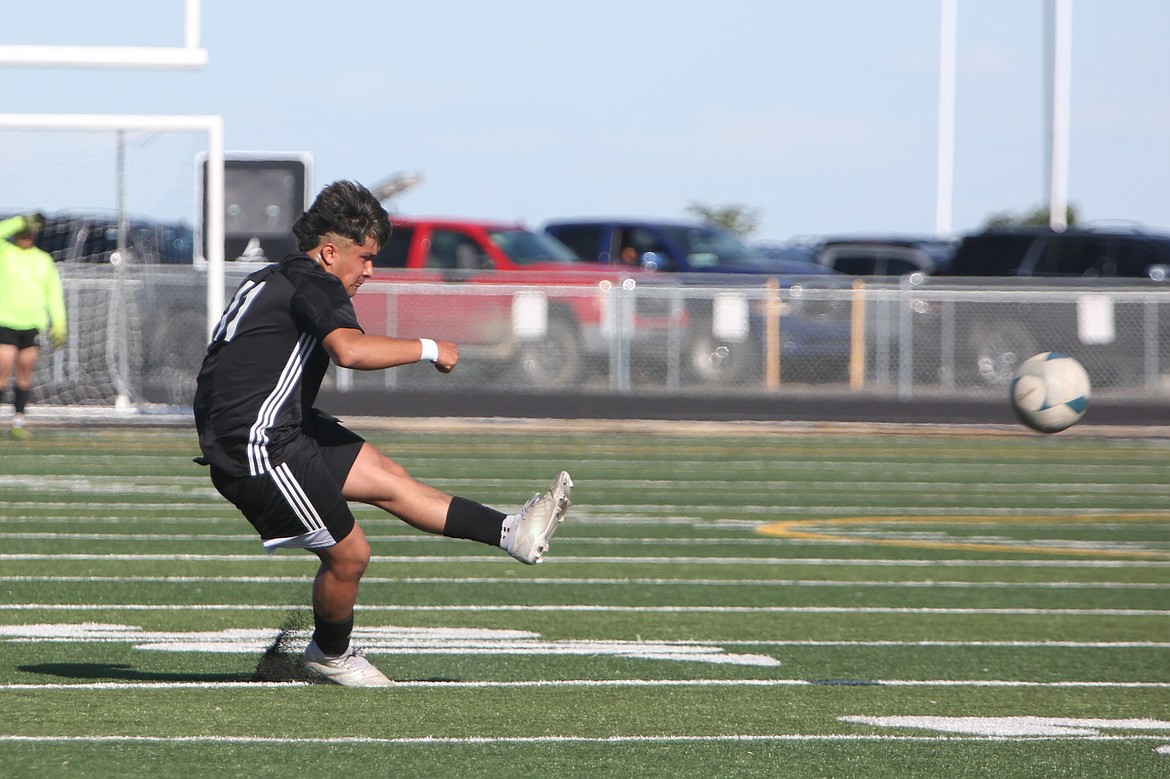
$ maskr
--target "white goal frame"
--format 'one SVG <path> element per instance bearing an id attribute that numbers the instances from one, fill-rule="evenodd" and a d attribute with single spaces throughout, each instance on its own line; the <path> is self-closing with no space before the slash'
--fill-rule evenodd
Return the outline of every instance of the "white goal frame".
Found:
<path id="1" fill-rule="evenodd" d="M 200 69 L 208 63 L 208 51 L 200 46 L 200 0 L 184 0 L 184 46 L 159 47 L 81 45 L 0 45 L 0 66 L 96 67 L 108 67 Z"/>
<path id="2" fill-rule="evenodd" d="M 207 332 L 208 336 L 222 312 L 225 302 L 224 231 L 224 128 L 222 115 L 100 115 L 66 114 L 0 114 L 0 129 L 48 130 L 115 131 L 119 130 L 154 131 L 205 131 L 208 138 L 207 162 L 206 213 L 206 256 L 194 258 L 197 265 L 205 265 L 207 272 Z M 196 186 L 195 198 L 205 196 Z M 198 202 L 196 214 L 204 207 Z"/>

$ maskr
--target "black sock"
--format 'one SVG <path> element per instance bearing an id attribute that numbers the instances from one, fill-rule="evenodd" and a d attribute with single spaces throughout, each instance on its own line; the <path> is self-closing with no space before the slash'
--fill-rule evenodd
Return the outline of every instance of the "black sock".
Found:
<path id="1" fill-rule="evenodd" d="M 447 514 L 443 535 L 447 537 L 467 539 L 499 547 L 503 521 L 506 515 L 499 511 L 470 500 L 456 496 L 452 498 Z"/>
<path id="2" fill-rule="evenodd" d="M 16 387 L 14 391 L 14 407 L 15 413 L 23 414 L 30 394 L 30 389 Z"/>
<path id="3" fill-rule="evenodd" d="M 340 656 L 348 649 L 354 622 L 353 613 L 345 620 L 335 622 L 327 621 L 314 611 L 314 627 L 313 640 L 324 654 L 331 656 Z"/>

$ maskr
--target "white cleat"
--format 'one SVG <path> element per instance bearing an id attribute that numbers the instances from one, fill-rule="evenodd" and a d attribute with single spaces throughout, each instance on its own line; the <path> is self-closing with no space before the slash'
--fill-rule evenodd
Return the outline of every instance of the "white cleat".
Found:
<path id="1" fill-rule="evenodd" d="M 571 505 L 570 494 L 573 483 L 568 473 L 563 471 L 553 480 L 551 489 L 543 495 L 535 494 L 523 507 L 506 549 L 509 554 L 523 563 L 531 565 L 540 563 L 549 546 L 551 538 Z"/>
<path id="2" fill-rule="evenodd" d="M 303 652 L 303 665 L 311 673 L 330 683 L 350 687 L 369 687 L 390 686 L 395 683 L 383 674 L 365 658 L 361 650 L 356 648 L 351 644 L 345 653 L 338 657 L 326 656 L 312 640 Z"/>

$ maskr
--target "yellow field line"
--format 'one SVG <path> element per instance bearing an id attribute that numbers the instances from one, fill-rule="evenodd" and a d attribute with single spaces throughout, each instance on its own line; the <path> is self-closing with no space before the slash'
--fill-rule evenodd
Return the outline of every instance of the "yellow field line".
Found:
<path id="1" fill-rule="evenodd" d="M 772 537 L 833 542 L 847 542 L 886 546 L 948 550 L 986 551 L 1058 555 L 1151 558 L 1169 558 L 1170 553 L 1157 551 L 1133 551 L 1106 549 L 1057 548 L 1024 544 L 1010 544 L 887 538 L 863 538 L 808 529 L 829 526 L 886 526 L 915 524 L 972 525 L 986 524 L 993 525 L 1056 524 L 1111 522 L 1170 522 L 1170 514 L 1162 513 L 1143 514 L 1075 515 L 1035 515 L 997 516 L 979 515 L 891 517 L 851 517 L 779 521 L 765 524 L 757 528 L 758 533 Z"/>

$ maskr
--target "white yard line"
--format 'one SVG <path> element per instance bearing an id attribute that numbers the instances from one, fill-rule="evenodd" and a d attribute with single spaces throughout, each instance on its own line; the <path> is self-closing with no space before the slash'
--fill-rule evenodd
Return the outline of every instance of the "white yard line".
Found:
<path id="1" fill-rule="evenodd" d="M 1050 589 L 1157 590 L 1170 589 L 1170 582 L 1082 582 L 1060 581 L 1029 582 L 981 581 L 928 581 L 912 580 L 906 581 L 751 579 L 572 578 L 525 578 L 528 585 L 556 586 L 689 586 L 799 587 L 818 588 L 894 588 L 1015 589 Z M 0 576 L 0 582 L 164 583 L 214 583 L 299 584 L 312 581 L 312 575 L 299 576 Z M 361 581 L 366 584 L 429 585 L 433 584 L 466 585 L 496 584 L 513 586 L 517 579 L 505 577 L 389 577 L 365 576 Z"/>
<path id="2" fill-rule="evenodd" d="M 363 612 L 480 612 L 648 613 L 815 614 L 901 614 L 926 616 L 949 615 L 1095 616 L 1126 617 L 1169 617 L 1170 610 L 1134 609 L 1050 609 L 1028 608 L 827 607 L 764 606 L 760 607 L 736 606 L 618 606 L 594 604 L 543 605 L 521 604 L 421 605 L 359 604 L 357 608 Z M 194 610 L 215 611 L 288 611 L 288 604 L 219 604 L 197 603 L 186 604 L 102 603 L 79 604 L 21 603 L 4 605 L 5 609 L 17 611 L 178 611 Z"/>
<path id="3" fill-rule="evenodd" d="M 739 530 L 756 528 L 761 520 L 696 517 L 700 513 L 771 512 L 781 518 L 791 513 L 803 518 L 812 515 L 834 518 L 837 514 L 870 516 L 875 522 L 901 517 L 934 516 L 969 516 L 973 512 L 969 506 L 874 507 L 870 504 L 828 505 L 791 504 L 777 501 L 768 504 L 731 507 L 724 505 L 675 504 L 655 500 L 652 510 L 672 509 L 678 516 L 645 513 L 651 508 L 645 504 L 582 504 L 573 509 L 574 524 L 586 525 L 661 526 L 681 526 L 690 528 Z M 209 494 L 206 501 L 175 500 L 164 503 L 84 503 L 45 501 L 11 501 L 3 503 L 7 511 L 59 511 L 64 513 L 51 515 L 41 514 L 4 515 L 5 521 L 96 523 L 123 521 L 187 523 L 193 520 L 189 517 L 146 517 L 104 513 L 114 511 L 130 512 L 163 511 L 170 513 L 210 512 L 211 516 L 196 517 L 198 522 L 239 524 L 244 521 L 232 507 L 215 494 Z M 1063 513 L 1068 515 L 1100 517 L 1101 522 L 1093 527 L 1110 526 L 1109 520 L 1133 515 L 1133 510 L 1114 506 L 1098 507 L 1079 506 Z M 1019 507 L 1005 508 L 983 507 L 977 511 L 981 517 L 1031 517 L 1042 511 L 1052 512 L 1051 508 Z M 353 503 L 354 510 L 364 513 L 363 522 L 382 522 L 399 526 L 400 522 L 392 517 L 362 504 Z M 682 510 L 694 512 L 687 516 Z M 1149 519 L 1161 519 L 1150 514 Z M 1052 518 L 1060 514 L 1048 513 Z"/>
<path id="4" fill-rule="evenodd" d="M 30 736 L 0 734 L 0 742 L 69 743 L 136 743 L 149 744 L 168 743 L 318 745 L 453 745 L 536 744 L 615 744 L 815 742 L 887 743 L 892 742 L 927 743 L 975 741 L 980 742 L 1014 742 L 1081 741 L 1108 742 L 1166 740 L 1168 736 L 1146 734 L 1124 735 L 999 736 L 974 735 L 970 736 L 941 735 L 925 736 L 846 734 L 688 735 L 662 736 L 605 736 L 597 737 L 575 736 L 495 737 L 481 736 L 459 737 L 440 737 L 436 736 L 379 738 L 373 737 L 296 738 L 217 736 Z"/>
<path id="5" fill-rule="evenodd" d="M 603 478 L 607 489 L 660 489 L 667 492 L 702 492 L 732 488 L 738 491 L 779 491 L 795 489 L 837 492 L 844 488 L 853 491 L 885 493 L 906 490 L 987 494 L 1001 494 L 1006 490 L 1034 492 L 1093 493 L 1111 490 L 1116 484 L 1083 480 L 1051 483 L 1038 480 L 1024 484 L 1018 479 L 996 480 L 990 477 L 981 481 L 936 479 L 916 481 L 899 480 L 895 483 L 885 480 L 775 479 L 702 479 L 688 478 L 684 481 L 655 479 Z M 199 493 L 217 496 L 206 476 L 147 474 L 130 478 L 86 473 L 53 475 L 10 473 L 0 475 L 0 486 L 34 490 L 39 494 L 68 493 L 90 489 L 98 483 L 100 492 L 116 492 L 122 489 L 139 489 L 183 485 L 206 488 Z M 439 484 L 459 484 L 465 487 L 520 488 L 530 485 L 532 479 L 518 478 L 513 479 L 464 477 L 432 478 L 427 481 Z M 1126 484 L 1128 492 L 1160 494 L 1170 493 L 1170 485 L 1159 483 Z M 574 467 L 603 467 L 612 465 L 612 461 L 582 461 L 574 459 Z M 720 464 L 694 464 L 697 470 L 709 473 Z M 931 466 L 908 462 L 903 467 L 934 470 Z M 1060 465 L 1049 467 L 1056 474 L 1067 473 Z M 1120 471 L 1111 469 L 1102 473 L 1112 476 Z M 872 468 L 872 464 L 859 464 L 853 467 Z M 969 475 L 967 471 L 956 469 L 957 473 Z"/>
<path id="6" fill-rule="evenodd" d="M 908 506 L 874 506 L 871 498 L 852 503 L 815 504 L 807 500 L 795 503 L 785 502 L 791 491 L 777 491 L 775 500 L 737 505 L 675 502 L 664 497 L 648 503 L 592 503 L 575 509 L 574 516 L 584 524 L 605 523 L 652 525 L 667 522 L 679 522 L 708 527 L 727 516 L 762 516 L 772 519 L 815 516 L 828 517 L 865 515 L 877 520 L 893 517 L 967 515 L 973 513 L 970 505 Z M 167 503 L 124 503 L 20 502 L 5 504 L 12 510 L 37 510 L 76 511 L 75 520 L 84 523 L 87 511 L 104 512 L 117 510 L 139 512 L 149 509 L 173 512 L 186 511 L 216 511 L 216 519 L 231 517 L 242 523 L 232 507 L 212 492 L 188 492 L 183 493 L 185 499 Z M 1098 515 L 1106 522 L 1111 516 L 1132 514 L 1134 510 L 1125 505 L 1129 498 L 1109 495 L 1110 505 L 1065 504 L 1061 514 Z M 979 507 L 978 515 L 999 517 L 1032 516 L 1042 511 L 1057 517 L 1050 505 L 1031 500 L 1010 508 Z M 81 485 L 77 491 L 91 493 L 98 492 L 172 495 L 174 485 L 159 485 L 156 489 L 137 486 L 114 490 Z M 466 489 L 468 485 L 432 480 L 435 486 Z M 1132 500 L 1141 507 L 1148 503 L 1148 497 Z M 839 497 L 845 485 L 838 485 L 833 497 Z M 733 489 L 735 484 L 727 483 L 722 489 Z M 931 484 L 930 489 L 937 490 L 941 485 Z M 510 504 L 503 502 L 499 506 L 506 509 Z M 715 520 L 706 515 L 717 515 Z"/>
<path id="7" fill-rule="evenodd" d="M 865 559 L 835 558 L 688 556 L 559 556 L 555 558 L 557 564 L 637 564 L 761 566 L 924 567 L 988 568 L 1169 568 L 1170 560 L 1084 560 L 1015 559 L 1007 560 L 936 559 Z M 227 562 L 265 560 L 266 565 L 276 562 L 291 562 L 302 564 L 312 559 L 303 555 L 277 554 L 269 558 L 259 552 L 251 554 L 215 554 L 177 553 L 155 554 L 41 553 L 0 553 L 0 561 L 194 561 Z M 370 561 L 378 563 L 493 563 L 513 565 L 514 561 L 505 554 L 491 555 L 433 555 L 421 556 L 399 555 L 374 555 Z"/>
<path id="8" fill-rule="evenodd" d="M 745 687 L 770 688 L 841 686 L 873 686 L 907 688 L 1043 688 L 1068 689 L 1170 689 L 1170 682 L 1027 681 L 1023 680 L 951 680 L 829 679 L 823 680 L 789 679 L 622 679 L 585 680 L 470 681 L 402 681 L 394 683 L 397 688 L 444 690 L 469 689 L 605 688 Z M 0 691 L 121 690 L 221 689 L 264 689 L 286 687 L 312 687 L 311 683 L 291 682 L 88 682 L 90 683 L 0 684 Z"/>
<path id="9" fill-rule="evenodd" d="M 0 540 L 38 540 L 120 542 L 164 541 L 177 543 L 219 541 L 239 543 L 260 543 L 254 533 L 115 533 L 93 532 L 17 531 L 13 532 L 0 532 Z M 605 537 L 578 537 L 572 539 L 573 544 L 603 546 L 671 546 L 700 547 L 709 545 L 757 547 L 769 540 L 759 537 L 737 538 L 710 537 L 706 538 L 653 537 L 647 538 Z M 1041 542 L 1056 551 L 1060 548 L 1127 549 L 1138 552 L 1146 551 L 1159 545 L 1142 542 L 1124 543 L 1054 538 L 1050 537 L 1042 540 L 1028 542 L 1032 547 Z M 973 543 L 1010 543 L 1005 536 L 966 536 L 919 532 L 899 532 L 897 538 L 909 540 L 921 539 Z M 367 539 L 374 543 L 414 544 L 427 543 L 448 543 L 441 536 L 413 534 L 378 535 L 367 533 Z M 888 529 L 869 534 L 854 529 L 849 540 L 864 543 L 870 535 L 889 536 Z M 822 540 L 786 539 L 784 543 L 800 545 L 823 544 Z M 1045 524 L 1046 529 L 1070 528 L 1075 526 Z M 1094 531 L 1109 530 L 1104 526 L 1093 526 Z"/>

